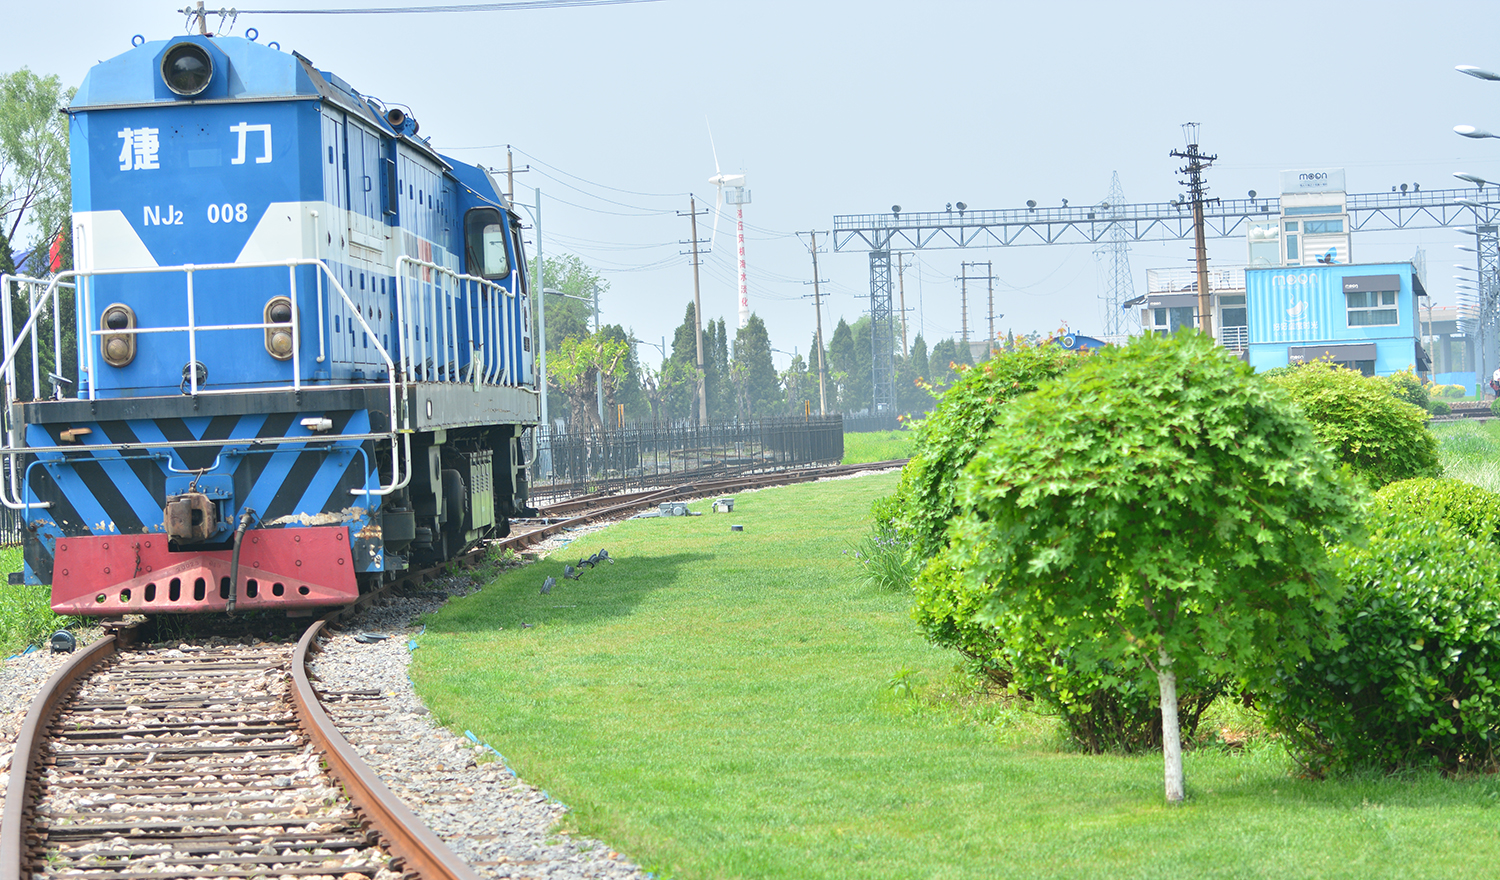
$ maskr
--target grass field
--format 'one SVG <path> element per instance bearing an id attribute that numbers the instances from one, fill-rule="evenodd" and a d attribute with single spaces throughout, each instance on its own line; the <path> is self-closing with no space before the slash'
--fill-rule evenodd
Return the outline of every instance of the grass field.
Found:
<path id="1" fill-rule="evenodd" d="M 1485 422 L 1456 422 L 1433 425 L 1433 430 L 1439 440 L 1439 453 L 1445 476 L 1466 481 L 1496 492 L 1500 492 L 1500 420 L 1489 420 Z"/>
<path id="2" fill-rule="evenodd" d="M 908 430 L 898 431 L 864 432 L 848 433 L 844 435 L 845 453 L 842 464 L 858 464 L 906 458 L 910 456 L 914 432 Z"/>
<path id="3" fill-rule="evenodd" d="M 572 807 L 570 822 L 669 878 L 1319 877 L 1452 877 L 1482 875 L 1500 854 L 1500 780 L 1418 776 L 1314 782 L 1293 779 L 1281 750 L 1265 742 L 1240 752 L 1208 747 L 1186 755 L 1189 803 L 1177 809 L 1163 805 L 1161 757 L 1084 756 L 1060 748 L 1053 723 L 1023 705 L 971 700 L 949 654 L 925 644 L 908 619 L 906 596 L 861 586 L 848 547 L 866 531 L 870 501 L 893 490 L 895 474 L 743 494 L 733 514 L 630 521 L 581 540 L 555 559 L 511 572 L 431 617 L 411 674 L 438 719 L 496 745 L 520 773 Z M 622 561 L 540 595 L 537 587 L 568 558 L 601 548 Z"/>

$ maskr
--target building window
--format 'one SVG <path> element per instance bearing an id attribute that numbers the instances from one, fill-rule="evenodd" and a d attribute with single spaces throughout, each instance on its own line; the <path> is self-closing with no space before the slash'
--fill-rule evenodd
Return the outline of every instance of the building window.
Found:
<path id="1" fill-rule="evenodd" d="M 1342 218 L 1333 220 L 1305 220 L 1303 231 L 1307 234 L 1341 234 L 1344 230 L 1344 224 Z"/>
<path id="2" fill-rule="evenodd" d="M 1347 321 L 1349 327 L 1368 326 L 1389 326 L 1398 324 L 1398 310 L 1396 304 L 1396 291 L 1365 291 L 1346 293 Z"/>
<path id="3" fill-rule="evenodd" d="M 1175 332 L 1182 327 L 1192 327 L 1196 326 L 1194 315 L 1195 310 L 1192 306 L 1184 307 L 1152 308 L 1152 329 L 1156 335 L 1165 336 Z"/>
<path id="4" fill-rule="evenodd" d="M 1298 235 L 1294 234 L 1288 234 L 1285 236 L 1286 244 L 1286 260 L 1293 261 L 1299 260 Z"/>
<path id="5" fill-rule="evenodd" d="M 1242 327 L 1247 326 L 1246 298 L 1242 295 L 1226 295 L 1220 297 L 1220 324 L 1225 327 Z"/>

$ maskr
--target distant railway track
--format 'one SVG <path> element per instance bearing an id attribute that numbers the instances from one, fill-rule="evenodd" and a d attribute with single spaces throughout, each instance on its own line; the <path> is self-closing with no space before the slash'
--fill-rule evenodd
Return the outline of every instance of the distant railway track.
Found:
<path id="1" fill-rule="evenodd" d="M 777 485 L 787 485 L 875 470 L 903 467 L 907 458 L 865 464 L 812 467 L 762 473 L 722 476 L 662 488 L 613 494 L 596 493 L 539 508 L 540 517 L 529 520 L 512 520 L 512 535 L 489 542 L 490 546 L 521 550 L 561 532 L 594 522 L 649 509 L 665 502 L 709 497 Z"/>

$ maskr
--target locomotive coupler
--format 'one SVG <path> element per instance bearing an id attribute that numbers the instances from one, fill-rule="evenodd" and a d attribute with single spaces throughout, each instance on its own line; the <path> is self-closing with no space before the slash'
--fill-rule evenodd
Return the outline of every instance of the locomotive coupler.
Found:
<path id="1" fill-rule="evenodd" d="M 167 497 L 163 512 L 165 532 L 170 539 L 182 543 L 197 543 L 208 539 L 218 530 L 216 503 L 206 494 L 194 490 L 181 494 Z"/>

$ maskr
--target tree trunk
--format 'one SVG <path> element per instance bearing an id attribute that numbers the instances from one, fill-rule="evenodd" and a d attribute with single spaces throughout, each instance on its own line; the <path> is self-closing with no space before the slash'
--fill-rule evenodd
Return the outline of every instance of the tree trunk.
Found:
<path id="1" fill-rule="evenodd" d="M 1163 650 L 1158 650 L 1158 676 L 1162 721 L 1165 791 L 1167 802 L 1174 804 L 1182 802 L 1184 798 L 1184 785 L 1176 677 L 1172 669 L 1172 658 Z"/>

